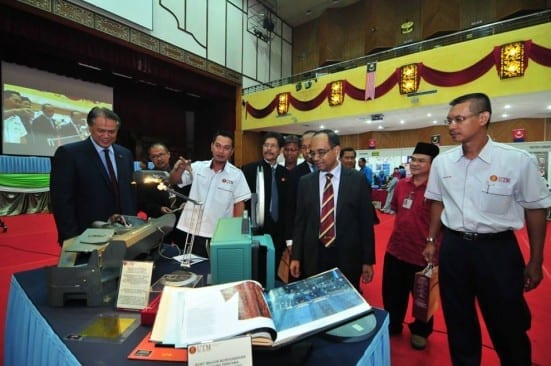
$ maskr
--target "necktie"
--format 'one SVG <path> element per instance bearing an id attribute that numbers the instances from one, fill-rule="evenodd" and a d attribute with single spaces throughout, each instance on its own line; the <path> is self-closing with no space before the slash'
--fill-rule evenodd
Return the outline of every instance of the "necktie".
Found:
<path id="1" fill-rule="evenodd" d="M 278 192 L 276 180 L 276 167 L 272 168 L 271 191 L 270 212 L 272 218 L 276 223 L 278 220 L 278 203 L 279 205 L 278 196 Z"/>
<path id="2" fill-rule="evenodd" d="M 109 153 L 109 149 L 104 149 L 105 158 L 108 171 L 110 178 L 111 184 L 115 195 L 118 213 L 121 213 L 119 191 L 118 183 Z"/>
<path id="3" fill-rule="evenodd" d="M 327 172 L 326 177 L 326 182 L 324 188 L 322 200 L 321 216 L 320 223 L 320 232 L 319 237 L 321 241 L 325 247 L 329 247 L 334 242 L 335 238 L 334 208 L 334 195 L 333 186 L 331 180 L 333 175 Z"/>

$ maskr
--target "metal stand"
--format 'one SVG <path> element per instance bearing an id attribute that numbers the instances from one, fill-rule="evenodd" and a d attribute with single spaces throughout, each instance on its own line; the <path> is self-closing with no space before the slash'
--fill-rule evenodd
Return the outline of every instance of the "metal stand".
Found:
<path id="1" fill-rule="evenodd" d="M 186 268 L 190 268 L 192 263 L 191 258 L 195 237 L 194 233 L 198 232 L 199 228 L 200 228 L 203 215 L 204 206 L 203 204 L 184 195 L 165 185 L 167 191 L 187 201 L 186 205 L 187 204 L 191 204 L 193 205 L 190 224 L 188 232 L 186 236 L 183 252 L 183 257 L 182 266 Z"/>
<path id="2" fill-rule="evenodd" d="M 169 177 L 168 172 L 156 170 L 144 170 L 134 172 L 134 180 L 142 184 L 157 184 L 157 190 L 166 191 L 184 200 L 188 204 L 193 204 L 190 226 L 186 238 L 184 245 L 182 267 L 191 268 L 191 256 L 195 238 L 195 233 L 199 231 L 203 215 L 203 211 L 204 207 L 202 202 L 197 201 L 185 195 L 180 193 L 173 189 L 166 183 Z"/>

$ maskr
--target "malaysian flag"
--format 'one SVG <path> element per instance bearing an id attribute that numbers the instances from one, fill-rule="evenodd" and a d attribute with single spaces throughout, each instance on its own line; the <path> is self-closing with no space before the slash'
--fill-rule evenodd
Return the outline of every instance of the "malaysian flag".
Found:
<path id="1" fill-rule="evenodd" d="M 376 62 L 372 62 L 367 64 L 366 84 L 365 89 L 365 93 L 364 100 L 368 100 L 370 97 L 373 101 L 375 98 L 375 82 L 376 66 Z"/>

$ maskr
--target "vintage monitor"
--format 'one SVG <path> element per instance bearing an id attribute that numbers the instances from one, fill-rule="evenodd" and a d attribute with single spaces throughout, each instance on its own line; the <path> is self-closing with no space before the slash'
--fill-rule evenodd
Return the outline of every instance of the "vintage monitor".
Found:
<path id="1" fill-rule="evenodd" d="M 217 284 L 249 279 L 257 280 L 267 289 L 273 289 L 275 280 L 274 246 L 270 235 L 252 235 L 250 222 L 248 218 L 234 217 L 230 218 L 223 218 L 219 220 L 210 244 L 210 260 L 212 283 Z"/>

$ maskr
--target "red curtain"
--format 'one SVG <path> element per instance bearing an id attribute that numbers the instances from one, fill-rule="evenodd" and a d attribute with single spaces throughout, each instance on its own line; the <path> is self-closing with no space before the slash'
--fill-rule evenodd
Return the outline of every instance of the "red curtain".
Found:
<path id="1" fill-rule="evenodd" d="M 450 87 L 462 85 L 473 81 L 479 78 L 489 71 L 494 65 L 497 69 L 499 74 L 501 46 L 496 46 L 494 49 L 476 63 L 464 69 L 450 72 L 437 70 L 418 62 L 418 76 L 433 85 L 445 87 Z M 551 49 L 540 46 L 529 40 L 525 42 L 525 68 L 528 64 L 528 59 L 532 59 L 535 62 L 544 66 L 551 67 Z M 330 94 L 330 83 L 328 83 L 324 89 L 315 97 L 308 101 L 301 101 L 290 94 L 289 99 L 290 104 L 297 110 L 306 111 L 317 108 Z M 375 94 L 375 98 L 381 97 L 390 91 L 399 83 L 400 77 L 400 68 L 397 68 L 389 77 L 376 87 Z M 267 106 L 261 109 L 257 109 L 247 103 L 246 111 L 256 118 L 264 118 L 274 111 L 277 106 L 277 95 L 271 103 Z M 343 90 L 344 94 L 355 100 L 364 100 L 365 96 L 365 89 L 361 89 L 353 85 L 348 80 L 343 80 Z"/>

